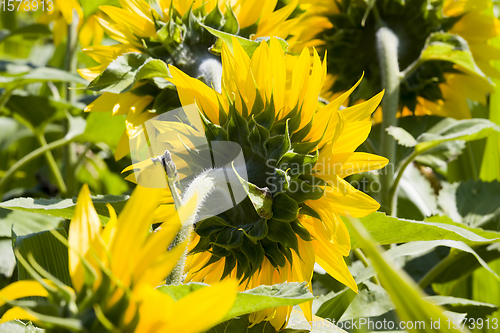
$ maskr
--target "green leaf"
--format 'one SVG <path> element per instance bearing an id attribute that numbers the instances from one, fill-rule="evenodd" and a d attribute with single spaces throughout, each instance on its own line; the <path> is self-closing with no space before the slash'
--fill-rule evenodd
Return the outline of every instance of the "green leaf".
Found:
<path id="1" fill-rule="evenodd" d="M 300 283 L 295 282 L 291 283 L 285 283 L 268 286 L 264 285 L 242 292 L 238 292 L 236 300 L 230 312 L 226 315 L 225 320 L 262 310 L 283 306 L 292 306 L 314 299 L 313 295 L 309 292 L 305 283 Z M 159 291 L 169 294 L 174 300 L 178 300 L 192 292 L 209 285 L 198 283 L 190 283 L 176 286 L 165 285 L 158 288 Z"/>
<path id="2" fill-rule="evenodd" d="M 348 288 L 347 288 L 335 294 L 328 300 L 323 303 L 319 308 L 316 313 L 317 316 L 338 322 L 343 315 L 348 309 L 351 303 L 357 296 L 355 292 Z"/>
<path id="3" fill-rule="evenodd" d="M 11 237 L 11 229 L 18 235 L 24 235 L 55 228 L 60 224 L 61 219 L 57 217 L 45 216 L 38 214 L 20 211 L 16 211 L 7 209 L 0 208 L 0 237 Z"/>
<path id="4" fill-rule="evenodd" d="M 456 120 L 446 119 L 442 122 L 446 122 L 446 126 L 436 133 L 424 133 L 417 138 L 418 143 L 415 147 L 415 152 L 418 154 L 435 147 L 442 143 L 452 141 L 462 140 L 463 141 L 471 141 L 481 139 L 487 137 L 492 134 L 500 132 L 500 127 L 490 121 L 485 119 L 476 118 L 474 119 Z"/>
<path id="5" fill-rule="evenodd" d="M 485 181 L 491 181 L 496 180 L 500 181 L 500 159 L 497 157 L 500 156 L 500 133 L 492 133 L 487 139 L 484 155 L 481 165 L 480 174 L 480 178 Z M 490 94 L 489 105 L 489 119 L 500 127 L 500 80 L 494 78 L 493 81 L 495 85 L 494 91 Z M 500 47 L 500 43 L 495 39 L 491 41 L 495 47 Z M 498 71 L 499 66 L 495 62 L 495 67 Z"/>
<path id="6" fill-rule="evenodd" d="M 433 61 L 446 61 L 454 63 L 470 74 L 474 74 L 487 80 L 485 75 L 475 63 L 473 56 L 465 39 L 458 35 L 442 32 L 437 32 L 431 34 L 428 38 L 425 46 L 420 56 L 420 62 Z"/>
<path id="7" fill-rule="evenodd" d="M 187 284 L 175 285 L 164 285 L 158 288 L 158 290 L 164 293 L 169 295 L 174 301 L 177 301 L 191 293 L 195 291 L 208 286 L 207 284 L 203 283 L 192 282 Z"/>
<path id="8" fill-rule="evenodd" d="M 27 73 L 21 75 L 7 76 L 0 76 L 0 88 L 5 88 L 9 90 L 21 87 L 31 83 L 40 82 L 70 82 L 82 84 L 87 84 L 87 81 L 82 78 L 78 75 L 69 73 L 63 70 L 55 68 L 44 67 L 40 67 L 34 69 Z"/>
<path id="9" fill-rule="evenodd" d="M 298 217 L 299 207 L 296 201 L 291 198 L 287 194 L 281 193 L 275 197 L 272 207 L 274 219 L 281 221 L 289 222 L 294 220 Z"/>
<path id="10" fill-rule="evenodd" d="M 273 199 L 271 193 L 267 187 L 263 189 L 260 188 L 244 179 L 239 175 L 234 166 L 234 163 L 232 163 L 232 168 L 235 174 L 239 180 L 243 189 L 247 194 L 251 201 L 256 211 L 259 216 L 264 218 L 269 219 L 273 217 Z"/>
<path id="11" fill-rule="evenodd" d="M 17 120 L 13 118 L 7 117 L 0 117 L 0 151 L 6 150 L 12 146 L 16 142 L 21 139 L 28 137 L 33 137 L 33 132 Z M 46 133 L 50 129 L 54 130 L 54 127 L 50 128 L 47 128 Z"/>
<path id="12" fill-rule="evenodd" d="M 389 294 L 396 308 L 396 312 L 401 320 L 411 322 L 423 321 L 426 327 L 417 331 L 422 332 L 464 332 L 459 329 L 449 328 L 444 324 L 448 319 L 443 312 L 443 309 L 423 299 L 424 294 L 416 285 L 414 281 L 403 271 L 396 268 L 384 258 L 381 252 L 374 244 L 372 240 L 362 225 L 357 220 L 351 219 L 352 231 L 362 247 L 364 252 L 369 258 L 378 274 L 379 279 L 383 286 Z M 430 323 L 431 318 L 441 322 L 441 328 L 431 328 Z"/>
<path id="13" fill-rule="evenodd" d="M 73 105 L 63 102 L 57 101 L 52 98 L 43 96 L 27 95 L 21 95 L 13 94 L 6 103 L 6 107 L 19 116 L 33 128 L 42 132 L 46 125 L 57 120 L 65 118 L 65 110 L 74 108 Z"/>
<path id="14" fill-rule="evenodd" d="M 84 134 L 78 138 L 78 142 L 85 143 L 89 142 L 94 143 L 104 143 L 109 146 L 111 150 L 115 151 L 122 134 L 125 130 L 125 122 L 123 116 L 113 116 L 108 112 L 93 112 L 86 118 L 87 124 Z"/>
<path id="15" fill-rule="evenodd" d="M 399 184 L 398 200 L 405 199 L 409 201 L 416 206 L 422 215 L 415 218 L 420 219 L 429 216 L 434 215 L 438 213 L 437 201 L 437 197 L 428 179 L 421 174 L 419 169 L 414 164 L 410 164 L 405 171 Z M 403 217 L 408 217 L 406 211 L 397 209 L 405 216 Z M 398 202 L 398 207 L 402 203 Z"/>
<path id="16" fill-rule="evenodd" d="M 238 293 L 235 304 L 226 317 L 227 318 L 231 318 L 254 312 L 276 307 L 285 306 L 290 306 L 297 305 L 311 300 L 315 297 L 308 291 L 305 281 L 304 283 L 291 282 L 293 283 L 284 283 L 271 286 L 262 285 L 253 289 Z"/>
<path id="17" fill-rule="evenodd" d="M 442 306 L 449 311 L 460 313 L 467 313 L 467 318 L 485 318 L 494 312 L 498 309 L 498 305 L 490 304 L 491 303 L 480 302 L 468 299 L 448 296 L 428 296 L 430 297 L 425 297 L 425 299 L 437 305 Z"/>
<path id="18" fill-rule="evenodd" d="M 151 79 L 159 77 L 164 78 L 171 77 L 167 64 L 163 61 L 159 59 L 155 59 L 149 58 L 140 68 L 136 76 L 136 80 L 139 81 L 145 79 Z"/>
<path id="19" fill-rule="evenodd" d="M 45 330 L 34 327 L 30 322 L 26 324 L 21 321 L 17 320 L 14 320 L 0 325 L 0 333 L 41 333 L 45 332 Z"/>
<path id="20" fill-rule="evenodd" d="M 48 26 L 41 24 L 34 24 L 22 27 L 13 31 L 10 31 L 0 37 L 0 43 L 12 37 L 17 36 L 21 36 L 27 39 L 34 39 L 46 36 L 50 36 L 52 33 Z"/>
<path id="21" fill-rule="evenodd" d="M 437 216 L 429 218 L 424 221 L 415 221 L 386 216 L 385 213 L 375 212 L 359 220 L 375 242 L 380 245 L 403 243 L 419 241 L 444 240 L 452 240 L 461 241 L 469 245 L 478 245 L 500 241 L 500 233 L 465 226 L 465 225 L 453 222 L 448 217 Z M 351 244 L 352 248 L 357 248 L 360 246 L 359 241 L 354 234 L 350 233 L 351 237 Z M 350 230 L 352 230 L 352 226 L 347 218 L 342 218 Z"/>
<path id="22" fill-rule="evenodd" d="M 401 245 L 388 251 L 393 259 L 405 255 L 418 255 L 429 251 L 439 246 L 444 246 L 459 250 L 470 254 L 474 256 L 481 265 L 500 280 L 500 277 L 491 269 L 483 258 L 477 253 L 471 247 L 464 243 L 459 241 L 445 240 L 438 240 L 434 241 L 413 242 Z M 457 256 L 462 252 L 455 251 L 450 253 L 450 256 L 454 255 Z M 462 268 L 465 268 L 462 260 L 461 264 L 459 259 L 456 260 Z M 453 273 L 458 279 L 459 274 Z"/>
<path id="23" fill-rule="evenodd" d="M 212 328 L 208 331 L 206 333 L 248 333 L 248 326 L 250 325 L 249 320 L 249 315 L 245 315 L 245 316 L 234 318 L 220 324 Z"/>
<path id="24" fill-rule="evenodd" d="M 0 203 L 0 207 L 13 210 L 38 213 L 44 215 L 52 216 L 67 219 L 72 219 L 75 211 L 76 203 L 76 198 L 68 199 L 45 199 L 23 198 L 17 198 L 4 202 Z M 106 206 L 108 202 L 115 210 L 118 215 L 122 210 L 129 196 L 99 195 L 91 198 L 101 222 L 106 223 L 109 221 L 109 212 Z"/>
<path id="25" fill-rule="evenodd" d="M 26 259 L 29 254 L 33 255 L 34 259 L 40 266 L 67 286 L 71 286 L 71 280 L 69 275 L 68 252 L 68 248 L 51 233 L 55 231 L 41 231 L 43 232 L 34 233 L 23 236 L 17 236 L 13 233 L 13 247 L 18 250 L 21 256 Z M 23 265 L 18 262 L 18 280 L 29 280 L 33 278 Z M 61 228 L 54 230 L 67 239 L 66 230 Z"/>
<path id="26" fill-rule="evenodd" d="M 135 77 L 141 67 L 149 57 L 143 53 L 131 52 L 122 55 L 113 60 L 107 68 L 89 84 L 87 88 L 94 91 L 102 91 L 116 93 L 121 93 L 131 90 L 136 80 Z"/>
<path id="27" fill-rule="evenodd" d="M 414 147 L 418 143 L 414 137 L 404 129 L 400 127 L 389 126 L 386 130 L 398 143 L 400 145 L 407 147 Z"/>
<path id="28" fill-rule="evenodd" d="M 500 219 L 500 208 L 498 204 L 500 201 L 500 183 L 496 181 L 488 183 L 481 181 L 470 180 L 465 182 L 457 182 L 452 184 L 444 183 L 438 198 L 438 203 L 446 215 L 450 217 L 453 221 L 463 223 L 471 227 L 481 227 L 490 224 L 495 230 Z"/>

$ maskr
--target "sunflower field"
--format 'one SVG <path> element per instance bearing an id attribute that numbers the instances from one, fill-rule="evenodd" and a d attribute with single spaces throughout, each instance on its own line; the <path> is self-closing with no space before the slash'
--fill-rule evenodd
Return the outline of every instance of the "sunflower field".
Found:
<path id="1" fill-rule="evenodd" d="M 158 333 L 500 332 L 500 2 L 492 0 L 0 0 L 0 333 Z"/>

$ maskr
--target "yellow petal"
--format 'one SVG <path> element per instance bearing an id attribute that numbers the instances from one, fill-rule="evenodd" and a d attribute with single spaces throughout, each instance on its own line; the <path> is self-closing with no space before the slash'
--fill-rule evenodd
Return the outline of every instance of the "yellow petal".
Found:
<path id="1" fill-rule="evenodd" d="M 113 259 L 112 266 L 112 271 L 125 285 L 129 282 L 131 277 L 130 272 L 132 268 L 130 264 L 135 262 L 135 258 L 142 248 L 154 216 L 153 214 L 158 205 L 162 193 L 162 189 L 145 188 L 140 186 L 137 186 L 118 218 L 116 233 L 111 245 L 110 255 Z"/>
<path id="2" fill-rule="evenodd" d="M 198 333 L 202 332 L 222 322 L 228 312 L 231 308 L 236 298 L 236 292 L 237 282 L 233 280 L 226 280 L 210 287 L 202 288 L 186 296 L 175 303 L 175 308 L 173 309 L 175 321 L 171 323 L 169 332 Z"/>
<path id="3" fill-rule="evenodd" d="M 314 166 L 317 171 L 316 175 L 325 181 L 330 180 L 334 180 L 333 176 L 337 176 L 344 178 L 350 175 L 383 168 L 389 161 L 384 157 L 366 153 L 355 152 L 353 153 L 347 153 L 335 154 L 327 159 L 322 159 L 320 154 L 319 162 Z"/>
<path id="4" fill-rule="evenodd" d="M 19 307 L 14 307 L 6 311 L 0 320 L 0 324 L 10 321 L 15 320 L 37 321 L 38 318 L 33 315 L 29 313 L 25 310 Z"/>
<path id="5" fill-rule="evenodd" d="M 37 281 L 31 280 L 21 280 L 13 283 L 0 290 L 0 306 L 4 305 L 6 301 L 9 301 L 25 297 L 34 296 L 47 297 L 48 293 L 46 289 Z"/>
<path id="6" fill-rule="evenodd" d="M 84 282 L 84 273 L 82 264 L 80 260 L 80 256 L 86 257 L 89 252 L 90 246 L 95 240 L 101 229 L 101 223 L 90 197 L 90 192 L 87 185 L 84 185 L 80 191 L 78 198 L 74 216 L 70 223 L 69 229 L 68 240 L 70 246 L 69 255 L 69 270 L 73 286 L 76 291 L 80 291 Z"/>

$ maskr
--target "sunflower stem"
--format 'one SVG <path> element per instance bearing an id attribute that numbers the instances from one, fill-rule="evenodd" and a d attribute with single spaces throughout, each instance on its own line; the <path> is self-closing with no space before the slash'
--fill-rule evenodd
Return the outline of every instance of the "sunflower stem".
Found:
<path id="1" fill-rule="evenodd" d="M 66 54 L 64 64 L 64 69 L 70 73 L 75 73 L 77 68 L 77 59 L 76 54 L 78 38 L 78 33 L 79 17 L 75 9 L 73 12 L 72 23 L 67 28 L 67 35 Z M 66 182 L 68 187 L 67 194 L 73 197 L 75 189 L 75 166 L 76 156 L 74 144 L 70 144 L 64 147 L 63 158 L 65 169 Z M 74 83 L 64 83 L 64 96 L 68 103 L 73 104 L 76 102 L 76 87 Z M 69 123 L 67 119 L 63 123 L 65 132 L 67 133 L 69 129 Z"/>
<path id="2" fill-rule="evenodd" d="M 362 262 L 365 267 L 369 267 L 371 264 L 368 259 L 365 255 L 363 251 L 361 249 L 357 248 L 358 249 L 354 249 L 353 251 L 356 257 Z M 381 284 L 377 276 L 375 274 L 372 278 L 372 281 L 376 284 L 380 286 L 381 286 Z"/>
<path id="3" fill-rule="evenodd" d="M 391 126 L 397 126 L 397 119 L 396 117 L 399 105 L 400 75 L 398 59 L 398 47 L 399 41 L 394 32 L 390 29 L 380 20 L 378 29 L 376 33 L 377 51 L 381 72 L 382 82 L 382 86 L 385 91 L 385 95 L 382 102 L 383 116 L 381 132 L 381 155 L 389 159 L 389 163 L 381 173 L 380 178 L 382 191 L 381 194 L 381 205 L 390 212 L 391 204 L 389 196 L 390 189 L 393 182 L 394 174 L 394 166 L 396 154 L 396 141 L 387 133 L 386 129 Z"/>
<path id="4" fill-rule="evenodd" d="M 183 202 L 176 186 L 178 175 L 176 167 L 172 159 L 169 151 L 167 150 L 164 155 L 152 160 L 154 163 L 159 162 L 162 164 L 167 176 L 167 181 L 176 209 L 179 210 L 183 207 Z M 170 274 L 166 279 L 166 285 L 180 285 L 183 281 L 183 275 L 188 251 L 187 246 L 183 253 L 179 259 L 176 265 Z M 189 238 L 193 229 L 192 223 L 181 220 L 181 228 L 170 246 L 171 249 L 175 247 L 180 246 L 188 241 Z"/>
<path id="5" fill-rule="evenodd" d="M 425 289 L 437 277 L 443 272 L 447 269 L 448 269 L 451 264 L 455 262 L 456 258 L 457 257 L 453 255 L 449 255 L 441 261 L 435 266 L 420 280 L 418 284 L 421 289 Z"/>
<path id="6" fill-rule="evenodd" d="M 57 185 L 59 189 L 62 194 L 66 194 L 67 192 L 67 187 L 59 169 L 52 153 L 50 149 L 45 149 L 44 153 L 48 163 L 49 167 L 53 174 L 56 180 Z M 36 137 L 42 147 L 46 147 L 49 145 L 48 144 L 43 133 L 36 133 Z"/>
<path id="7" fill-rule="evenodd" d="M 62 147 L 72 141 L 73 139 L 62 138 L 61 140 L 54 141 L 35 150 L 30 153 L 19 160 L 13 165 L 9 169 L 5 174 L 3 178 L 0 179 L 0 195 L 2 190 L 2 189 L 8 181 L 15 173 L 17 171 L 25 165 L 46 152 L 55 149 Z"/>

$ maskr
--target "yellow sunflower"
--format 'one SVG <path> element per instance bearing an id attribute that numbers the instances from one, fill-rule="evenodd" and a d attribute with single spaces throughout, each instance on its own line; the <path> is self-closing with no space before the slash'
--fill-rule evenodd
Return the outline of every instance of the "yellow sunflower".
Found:
<path id="1" fill-rule="evenodd" d="M 432 1 L 424 8 L 418 0 L 402 2 L 390 0 L 376 4 L 381 19 L 392 29 L 400 39 L 399 56 L 399 66 L 402 71 L 412 64 L 419 56 L 430 33 L 443 31 L 450 34 L 456 34 L 466 41 L 475 63 L 479 69 L 479 74 L 457 65 L 434 65 L 428 62 L 412 73 L 417 73 L 403 81 L 401 87 L 399 116 L 429 114 L 460 119 L 472 117 L 467 100 L 472 100 L 485 104 L 487 95 L 492 89 L 486 77 L 500 77 L 500 73 L 491 66 L 491 61 L 500 58 L 500 50 L 491 45 L 491 40 L 500 35 L 500 23 L 493 13 L 493 2 L 489 0 L 458 0 Z M 363 2 L 328 0 L 299 0 L 301 8 L 315 8 L 311 11 L 306 11 L 303 19 L 311 22 L 317 33 L 316 37 L 323 41 L 323 47 L 329 51 L 329 71 L 335 78 L 330 90 L 334 93 L 344 92 L 355 82 L 357 77 L 364 71 L 367 75 L 359 93 L 351 97 L 350 103 L 366 99 L 380 88 L 380 70 L 378 66 L 375 41 L 376 21 L 374 11 L 367 11 L 367 4 Z M 381 119 L 381 109 L 374 119 Z"/>
<path id="2" fill-rule="evenodd" d="M 202 22 L 206 25 L 221 31 L 252 39 L 268 36 L 286 38 L 292 29 L 296 29 L 302 17 L 289 18 L 297 7 L 297 1 L 293 1 L 289 4 L 275 11 L 278 0 L 250 1 L 227 0 L 223 1 L 212 0 L 206 1 L 182 1 L 158 0 L 156 7 L 143 0 L 120 0 L 121 8 L 113 6 L 100 6 L 105 18 L 95 18 L 110 37 L 116 40 L 119 44 L 107 46 L 99 45 L 85 48 L 84 52 L 100 64 L 94 67 L 79 70 L 80 74 L 89 81 L 96 79 L 120 56 L 132 52 L 138 52 L 174 65 L 196 78 L 200 78 L 208 84 L 220 85 L 220 56 L 212 54 L 216 48 L 211 48 L 216 39 L 196 22 Z M 153 87 L 136 83 L 131 90 L 121 91 L 103 89 L 104 94 L 86 108 L 86 112 L 113 112 L 113 115 L 126 114 L 127 129 L 132 129 L 142 122 L 164 111 L 154 108 L 154 102 L 161 92 L 173 88 L 161 84 Z M 135 134 L 128 131 L 122 135 L 115 155 L 117 159 L 123 158 L 129 151 L 128 138 Z"/>
<path id="3" fill-rule="evenodd" d="M 225 43 L 222 47 L 223 80 L 221 93 L 170 65 L 171 81 L 176 85 L 182 105 L 187 108 L 195 103 L 203 119 L 206 137 L 213 147 L 217 146 L 214 142 L 233 142 L 239 144 L 243 153 L 248 181 L 243 181 L 244 187 L 252 194 L 232 208 L 222 213 L 197 222 L 186 265 L 186 281 L 200 281 L 210 283 L 230 278 L 240 279 L 240 289 L 291 281 L 311 282 L 314 263 L 318 263 L 337 280 L 357 291 L 357 286 L 348 269 L 343 257 L 350 253 L 350 240 L 348 231 L 340 216 L 365 216 L 379 209 L 379 203 L 353 187 L 343 179 L 351 174 L 383 168 L 387 163 L 387 159 L 375 155 L 353 152 L 368 137 L 371 127 L 370 116 L 380 102 L 383 92 L 361 104 L 340 110 L 342 105 L 358 84 L 327 105 L 317 102 L 326 74 L 326 62 L 322 62 L 314 49 L 304 49 L 292 71 L 287 71 L 288 60 L 278 40 L 272 37 L 269 42 L 262 42 L 252 56 L 248 55 L 237 41 L 233 40 L 232 52 Z M 190 200 L 193 193 L 199 193 L 198 211 L 213 208 L 203 206 L 208 200 L 216 177 L 206 184 L 210 174 L 206 170 L 193 178 L 187 189 L 180 191 L 181 201 Z M 251 314 L 252 324 L 268 319 L 277 330 L 285 326 L 291 308 L 279 308 Z M 156 221 L 173 213 L 175 208 L 170 204 L 163 204 L 156 212 Z M 195 127 L 173 120 L 162 127 L 176 129 L 183 127 L 185 132 L 195 132 Z M 173 133 L 164 133 L 153 140 L 163 140 L 165 144 L 172 144 Z M 196 150 L 197 159 L 184 158 L 188 166 L 195 166 L 204 152 Z M 311 303 L 302 306 L 307 318 L 311 318 Z M 219 198 L 221 192 L 212 192 Z"/>
<path id="4" fill-rule="evenodd" d="M 219 323 L 230 309 L 236 297 L 236 282 L 226 281 L 194 292 L 176 302 L 170 296 L 154 289 L 171 271 L 184 251 L 186 243 L 168 250 L 181 224 L 173 218 L 160 231 L 150 234 L 153 213 L 159 203 L 162 190 L 137 187 L 118 218 L 109 204 L 110 220 L 103 229 L 90 197 L 88 187 L 84 186 L 80 192 L 74 217 L 70 223 L 69 236 L 69 270 L 72 287 L 68 287 L 46 274 L 40 269 L 30 271 L 36 280 L 18 281 L 0 290 L 0 305 L 28 296 L 45 297 L 50 303 L 44 302 L 42 306 L 14 306 L 3 315 L 0 322 L 15 320 L 30 320 L 49 329 L 65 328 L 72 331 L 107 332 L 190 332 L 195 333 L 202 332 Z"/>

